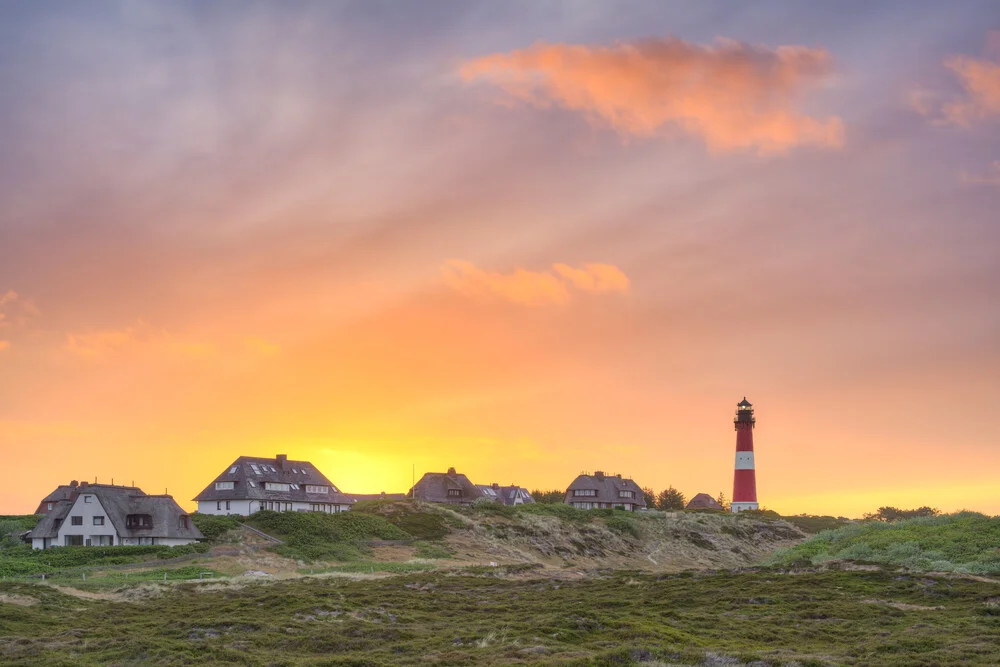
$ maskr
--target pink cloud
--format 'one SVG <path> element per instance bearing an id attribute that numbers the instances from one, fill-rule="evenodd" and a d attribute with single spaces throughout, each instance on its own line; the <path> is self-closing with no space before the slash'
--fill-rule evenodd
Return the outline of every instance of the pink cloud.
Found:
<path id="1" fill-rule="evenodd" d="M 642 137 L 662 135 L 675 128 L 702 139 L 712 151 L 748 149 L 763 153 L 780 153 L 804 144 L 836 149 L 844 144 L 843 122 L 837 117 L 814 118 L 797 110 L 798 98 L 807 90 L 823 83 L 832 73 L 832 60 L 826 51 L 799 46 L 783 46 L 773 49 L 720 39 L 710 46 L 695 45 L 676 38 L 654 39 L 608 46 L 537 43 L 525 49 L 489 55 L 467 61 L 459 71 L 464 80 L 485 79 L 497 85 L 512 97 L 541 108 L 558 106 L 581 112 L 594 123 L 608 125 L 622 134 Z"/>
<path id="2" fill-rule="evenodd" d="M 554 264 L 551 271 L 534 271 L 518 268 L 509 273 L 488 272 L 465 260 L 449 260 L 442 268 L 445 283 L 453 289 L 468 296 L 479 297 L 492 297 L 523 305 L 536 306 L 551 304 L 564 304 L 571 299 L 571 287 L 579 291 L 597 294 L 628 290 L 629 280 L 625 274 L 615 266 L 606 264 L 586 264 L 580 269 L 564 264 Z"/>
<path id="3" fill-rule="evenodd" d="M 947 121 L 963 127 L 969 127 L 973 121 L 980 120 L 993 116 L 1000 115 L 1000 64 L 986 59 L 978 59 L 966 56 L 954 56 L 945 61 L 945 66 L 957 75 L 961 82 L 965 93 L 962 98 L 943 107 L 943 114 Z"/>

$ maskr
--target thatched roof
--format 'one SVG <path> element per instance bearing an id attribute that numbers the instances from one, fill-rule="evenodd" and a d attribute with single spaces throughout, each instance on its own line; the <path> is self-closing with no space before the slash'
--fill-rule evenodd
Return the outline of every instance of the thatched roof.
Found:
<path id="1" fill-rule="evenodd" d="M 593 475 L 581 474 L 567 488 L 565 502 L 570 503 L 583 500 L 600 503 L 621 504 L 631 504 L 639 508 L 647 508 L 642 490 L 636 482 L 630 478 L 623 478 L 621 474 L 609 475 L 597 470 Z M 583 490 L 591 489 L 596 490 L 596 495 L 584 497 L 575 496 L 573 492 L 578 489 Z M 633 491 L 633 497 L 624 499 L 621 495 L 622 491 Z"/>
<path id="2" fill-rule="evenodd" d="M 685 507 L 685 509 L 701 509 L 724 510 L 724 507 L 708 494 L 706 493 L 698 493 L 689 501 Z"/>
<path id="3" fill-rule="evenodd" d="M 87 484 L 77 488 L 78 495 L 92 495 L 96 497 L 119 536 L 123 538 L 142 537 L 198 539 L 204 537 L 190 520 L 182 522 L 179 518 L 189 516 L 169 495 L 147 495 L 137 487 L 96 484 Z M 62 500 L 29 532 L 31 538 L 56 538 L 62 522 L 71 511 L 78 499 Z M 128 515 L 144 515 L 150 517 L 152 528 L 129 528 L 127 519 Z"/>
<path id="4" fill-rule="evenodd" d="M 466 504 L 470 504 L 477 499 L 484 496 L 482 490 L 471 482 L 464 474 L 457 473 L 454 468 L 449 468 L 447 473 L 425 473 L 421 479 L 411 488 L 407 495 L 415 499 L 430 502 Z"/>
<path id="5" fill-rule="evenodd" d="M 289 460 L 283 454 L 273 458 L 266 458 L 241 456 L 216 477 L 204 490 L 195 497 L 194 501 L 254 500 L 263 500 L 289 502 L 322 503 L 349 505 L 354 503 L 353 499 L 344 494 L 310 462 Z M 289 491 L 268 490 L 264 485 L 269 482 L 289 485 Z M 307 493 L 307 486 L 328 487 L 328 493 Z M 233 482 L 233 489 L 216 489 L 216 483 Z"/>

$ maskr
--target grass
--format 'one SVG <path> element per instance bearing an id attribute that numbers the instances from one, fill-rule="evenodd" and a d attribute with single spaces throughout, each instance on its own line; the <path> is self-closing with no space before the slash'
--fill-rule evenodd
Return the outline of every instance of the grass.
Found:
<path id="1" fill-rule="evenodd" d="M 158 546 L 71 547 L 59 547 L 43 550 L 36 550 L 25 544 L 14 547 L 0 550 L 0 576 L 6 577 L 55 573 L 59 571 L 74 568 L 119 565 L 142 562 L 151 560 L 172 558 L 197 553 L 206 553 L 210 547 L 206 544 L 198 543 L 176 547 Z"/>
<path id="2" fill-rule="evenodd" d="M 192 522 L 205 537 L 213 540 L 217 540 L 221 538 L 231 531 L 238 529 L 241 525 L 241 521 L 233 516 L 225 515 L 218 515 L 202 514 L 197 512 L 191 515 Z"/>
<path id="3" fill-rule="evenodd" d="M 983 574 L 1000 574 L 1000 517 L 990 517 L 972 512 L 961 512 L 956 514 L 917 518 L 890 523 L 876 522 L 861 522 L 822 532 L 802 543 L 775 553 L 770 562 L 776 565 L 815 565 L 831 560 L 848 560 L 904 566 L 920 570 Z"/>
<path id="4" fill-rule="evenodd" d="M 994 665 L 1000 644 L 1000 584 L 939 575 L 911 575 L 890 570 L 855 572 L 831 569 L 790 574 L 767 570 L 658 575 L 624 572 L 569 581 L 421 572 L 383 579 L 313 578 L 235 584 L 192 582 L 164 586 L 156 597 L 128 601 L 75 599 L 41 584 L 0 583 L 0 601 L 0 618 L 0 656 L 7 665 L 188 664 L 238 663 L 248 665 L 451 665 L 552 664 L 556 665 L 703 664 L 709 654 L 714 664 L 741 664 L 755 659 L 766 665 Z M 338 572 L 366 566 L 359 563 L 341 567 Z"/>
<path id="5" fill-rule="evenodd" d="M 434 570 L 438 567 L 432 564 L 420 563 L 371 561 L 362 561 L 340 565 L 317 568 L 303 568 L 297 571 L 301 574 L 316 574 L 340 572 L 345 573 L 390 573 L 399 574 Z"/>
<path id="6" fill-rule="evenodd" d="M 361 542 L 368 540 L 411 540 L 412 536 L 382 516 L 357 512 L 330 514 L 306 512 L 286 512 L 260 511 L 247 519 L 246 523 L 285 542 L 270 549 L 286 557 L 308 562 L 323 561 L 349 561 L 360 560 L 368 556 L 368 549 Z"/>

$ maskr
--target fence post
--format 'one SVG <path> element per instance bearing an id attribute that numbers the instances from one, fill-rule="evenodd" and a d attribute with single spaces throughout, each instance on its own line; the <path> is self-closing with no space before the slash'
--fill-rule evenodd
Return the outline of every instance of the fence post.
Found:
<path id="1" fill-rule="evenodd" d="M 86 572 L 83 572 L 82 574 L 82 578 L 85 582 L 86 578 Z"/>
<path id="2" fill-rule="evenodd" d="M 166 582 L 167 580 L 167 574 L 168 573 L 164 572 L 163 577 L 163 581 Z"/>

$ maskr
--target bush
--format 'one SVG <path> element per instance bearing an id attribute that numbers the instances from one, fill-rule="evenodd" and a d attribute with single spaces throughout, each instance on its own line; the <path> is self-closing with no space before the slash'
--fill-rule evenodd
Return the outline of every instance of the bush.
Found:
<path id="1" fill-rule="evenodd" d="M 284 544 L 272 547 L 273 551 L 287 557 L 308 561 L 325 560 L 349 561 L 357 559 L 367 554 L 367 550 L 353 543 L 368 540 L 410 540 L 412 536 L 381 516 L 354 512 L 331 514 L 311 512 L 278 512 L 266 510 L 255 513 L 247 520 L 247 524 L 284 541 Z"/>
<path id="2" fill-rule="evenodd" d="M 205 537 L 211 539 L 217 539 L 229 531 L 237 529 L 241 526 L 241 522 L 232 516 L 225 516 L 194 513 L 191 517 L 192 522 Z"/>
<path id="3" fill-rule="evenodd" d="M 197 543 L 174 547 L 156 545 L 152 546 L 62 547 L 40 550 L 23 545 L 0 552 L 0 576 L 13 576 L 49 573 L 64 569 L 85 566 L 100 566 L 136 563 L 161 558 L 165 559 L 197 553 L 206 553 L 210 547 L 206 544 Z"/>
<path id="4" fill-rule="evenodd" d="M 640 530 L 637 522 L 633 519 L 627 516 L 621 515 L 616 515 L 606 519 L 606 524 L 609 529 L 624 536 L 630 536 L 637 539 L 640 537 Z"/>
<path id="5" fill-rule="evenodd" d="M 778 552 L 770 559 L 773 564 L 788 565 L 805 561 L 816 564 L 836 559 L 857 560 L 929 570 L 939 570 L 980 574 L 1000 574 L 1000 517 L 991 518 L 974 512 L 961 512 L 952 515 L 926 516 L 890 522 L 876 521 L 850 524 L 834 530 L 823 531 L 803 543 Z"/>
<path id="6" fill-rule="evenodd" d="M 447 515 L 439 511 L 423 511 L 419 505 L 410 500 L 381 500 L 364 501 L 357 503 L 351 511 L 353 513 L 373 514 L 383 518 L 415 538 L 432 540 L 444 538 L 449 532 L 448 523 L 448 517 L 453 515 Z"/>

